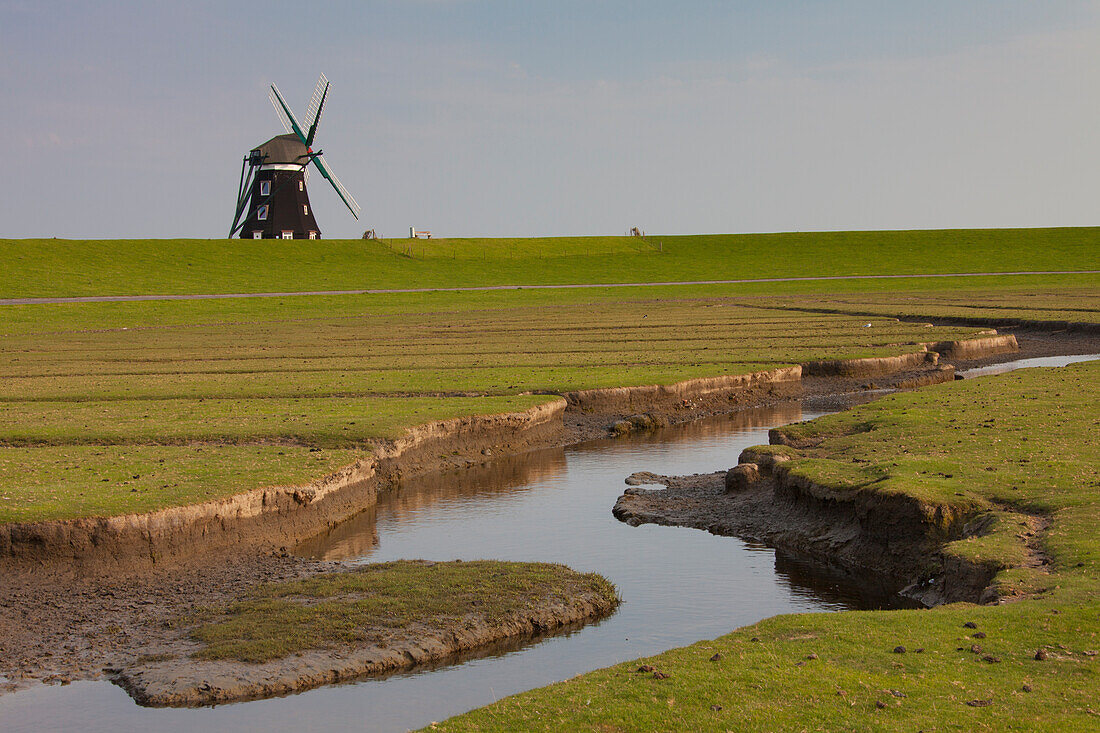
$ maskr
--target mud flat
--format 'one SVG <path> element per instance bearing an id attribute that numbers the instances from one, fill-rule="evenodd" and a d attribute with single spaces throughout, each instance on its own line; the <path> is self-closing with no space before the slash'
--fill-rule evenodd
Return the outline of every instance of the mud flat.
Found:
<path id="1" fill-rule="evenodd" d="M 598 575 L 576 573 L 561 566 L 534 563 L 401 561 L 324 574 L 299 582 L 260 586 L 252 598 L 230 606 L 220 622 L 199 626 L 192 636 L 179 639 L 170 652 L 153 653 L 121 669 L 111 670 L 111 677 L 143 706 L 198 706 L 282 695 L 369 675 L 378 675 L 452 658 L 510 639 L 528 639 L 610 614 L 619 603 L 614 587 Z M 306 639 L 294 626 L 307 628 Z M 359 641 L 349 643 L 349 632 Z"/>

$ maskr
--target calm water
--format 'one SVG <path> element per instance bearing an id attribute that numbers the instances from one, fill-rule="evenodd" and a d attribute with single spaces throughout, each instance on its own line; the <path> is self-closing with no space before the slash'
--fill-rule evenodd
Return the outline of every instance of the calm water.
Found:
<path id="1" fill-rule="evenodd" d="M 164 731 L 229 730 L 301 731 L 343 729 L 390 731 L 419 727 L 509 695 L 596 668 L 709 638 L 778 613 L 892 606 L 891 595 L 766 548 L 692 529 L 650 526 L 631 527 L 615 520 L 610 513 L 629 473 L 645 470 L 668 475 L 710 472 L 731 467 L 744 447 L 767 442 L 768 428 L 825 414 L 825 410 L 793 402 L 651 433 L 510 457 L 467 470 L 421 477 L 382 497 L 376 506 L 299 548 L 300 553 L 316 557 L 374 562 L 403 558 L 536 560 L 560 562 L 581 571 L 598 571 L 617 585 L 625 603 L 610 618 L 533 643 L 513 644 L 460 664 L 313 690 L 289 697 L 194 710 L 148 709 L 136 706 L 120 689 L 106 682 L 82 682 L 63 687 L 38 687 L 0 698 L 0 730 Z M 1056 366 L 1093 357 L 1058 357 Z M 1015 366 L 1040 366 L 1026 359 Z"/>
<path id="2" fill-rule="evenodd" d="M 965 378 L 970 378 L 1004 373 L 1022 368 L 1043 367 L 1060 367 L 1075 363 L 1100 359 L 1100 354 L 1086 354 L 1080 355 L 1043 357 L 1024 359 L 965 370 L 958 373 Z"/>

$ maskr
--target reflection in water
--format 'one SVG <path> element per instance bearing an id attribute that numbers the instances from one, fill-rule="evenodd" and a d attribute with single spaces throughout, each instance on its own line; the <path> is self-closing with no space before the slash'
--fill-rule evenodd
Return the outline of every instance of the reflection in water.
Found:
<path id="1" fill-rule="evenodd" d="M 530 490 L 563 474 L 566 467 L 565 450 L 559 447 L 539 450 L 515 456 L 507 456 L 472 467 L 422 475 L 403 480 L 395 489 L 381 493 L 375 505 L 320 535 L 304 542 L 296 548 L 296 554 L 322 560 L 369 559 L 379 542 L 377 528 L 378 517 L 383 516 L 395 522 L 415 521 L 418 514 L 430 505 L 442 502 L 464 505 L 495 501 L 505 501 L 515 494 Z"/>
<path id="2" fill-rule="evenodd" d="M 833 603 L 848 604 L 865 608 L 923 608 L 922 604 L 896 594 L 901 589 L 896 583 L 871 576 L 855 574 L 839 568 L 825 567 L 821 563 L 775 550 L 775 574 L 789 585 L 793 592 Z"/>
<path id="3" fill-rule="evenodd" d="M 735 413 L 711 417 L 688 423 L 623 437 L 596 439 L 570 447 L 570 451 L 581 453 L 614 451 L 616 447 L 626 442 L 637 444 L 659 444 L 671 446 L 696 443 L 704 444 L 748 431 L 764 430 L 764 436 L 770 428 L 803 420 L 803 405 L 801 401 L 787 401 L 774 406 L 749 408 Z M 664 471 L 663 475 L 674 475 L 674 471 Z"/>

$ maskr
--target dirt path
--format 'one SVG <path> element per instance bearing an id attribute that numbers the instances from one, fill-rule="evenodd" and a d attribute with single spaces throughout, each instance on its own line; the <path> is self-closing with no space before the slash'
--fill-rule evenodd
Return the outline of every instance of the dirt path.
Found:
<path id="1" fill-rule="evenodd" d="M 427 288 L 379 289 L 283 292 L 194 294 L 91 296 L 24 298 L 0 298 L 0 305 L 21 305 L 108 302 L 190 300 L 245 298 L 270 298 L 300 296 L 322 296 L 443 292 L 472 292 L 510 290 L 570 289 L 709 285 L 848 280 L 869 280 L 923 278 L 950 278 L 969 277 L 1100 274 L 1100 270 L 1078 271 L 1034 271 L 866 275 L 855 275 L 716 280 L 652 282 L 560 284 L 528 285 L 505 285 Z"/>

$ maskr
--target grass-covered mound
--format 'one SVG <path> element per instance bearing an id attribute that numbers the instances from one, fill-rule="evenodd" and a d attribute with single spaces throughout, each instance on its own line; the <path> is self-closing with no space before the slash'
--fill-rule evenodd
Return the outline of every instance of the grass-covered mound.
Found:
<path id="1" fill-rule="evenodd" d="M 191 656 L 197 659 L 223 659 L 250 662 L 263 662 L 310 650 L 369 645 L 384 646 L 438 632 L 461 634 L 467 629 L 505 624 L 509 619 L 534 612 L 570 608 L 579 598 L 606 613 L 619 604 L 614 586 L 596 573 L 581 574 L 556 564 L 485 561 L 464 562 L 399 561 L 365 566 L 356 570 L 327 573 L 295 581 L 263 584 L 253 589 L 246 598 L 220 611 L 207 612 L 212 618 L 196 626 L 190 634 L 203 646 Z"/>
<path id="2" fill-rule="evenodd" d="M 104 295 L 269 292 L 387 288 L 639 282 L 821 276 L 1100 269 L 1100 228 L 882 231 L 685 236 L 520 238 L 407 240 L 0 240 L 0 298 Z"/>
<path id="3" fill-rule="evenodd" d="M 560 684 L 519 695 L 436 726 L 444 730 L 921 730 L 1087 730 L 1100 726 L 1100 566 L 1100 443 L 1097 439 L 1100 362 L 1055 369 L 1024 370 L 1008 375 L 960 382 L 893 397 L 782 430 L 790 442 L 791 468 L 839 490 L 903 492 L 930 504 L 961 507 L 979 520 L 980 536 L 951 543 L 945 550 L 1001 568 L 994 581 L 1007 602 L 991 606 L 959 604 L 923 611 L 890 611 L 792 615 L 773 618 L 718 639 L 588 674 Z"/>

